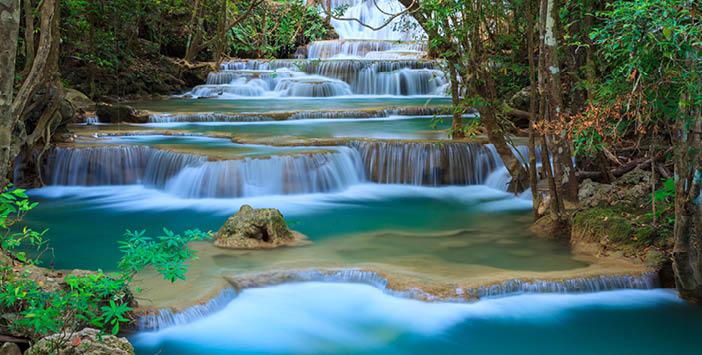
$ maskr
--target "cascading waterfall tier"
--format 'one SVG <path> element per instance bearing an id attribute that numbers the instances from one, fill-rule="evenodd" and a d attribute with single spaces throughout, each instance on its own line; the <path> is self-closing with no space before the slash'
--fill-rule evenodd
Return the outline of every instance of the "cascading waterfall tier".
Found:
<path id="1" fill-rule="evenodd" d="M 394 18 L 389 24 L 378 30 L 373 30 L 355 21 L 331 19 L 331 23 L 340 38 L 345 39 L 385 40 L 404 41 L 413 41 L 425 37 L 424 32 L 411 15 L 404 15 Z M 401 13 L 407 9 L 397 0 L 330 0 L 329 4 L 332 12 L 343 10 L 342 18 L 353 18 L 358 19 L 368 26 L 379 28 L 390 20 L 391 15 Z"/>
<path id="2" fill-rule="evenodd" d="M 206 157 L 196 155 L 176 153 L 142 146 L 111 146 L 105 147 L 65 148 L 60 147 L 52 149 L 46 161 L 44 181 L 50 185 L 72 185 L 83 186 L 143 184 L 149 186 L 164 187 L 167 181 L 186 167 L 202 165 L 207 161 Z"/>
<path id="3" fill-rule="evenodd" d="M 141 146 L 117 146 L 70 148 L 59 147 L 52 150 L 46 163 L 44 181 L 51 185 L 71 185 L 86 186 L 139 184 L 164 190 L 170 194 L 187 198 L 237 197 L 327 192 L 340 191 L 352 185 L 368 181 L 380 183 L 423 185 L 433 186 L 485 184 L 490 173 L 503 166 L 493 146 L 474 143 L 441 143 L 352 141 L 346 146 L 313 148 L 320 150 L 290 154 L 273 155 L 268 157 L 210 161 L 204 156 L 170 151 Z"/>
<path id="4" fill-rule="evenodd" d="M 180 312 L 174 312 L 169 309 L 163 309 L 154 314 L 143 315 L 137 319 L 137 326 L 139 330 L 157 330 L 189 323 L 195 320 L 203 318 L 213 313 L 222 309 L 237 296 L 236 291 L 230 288 L 225 288 L 214 298 L 205 303 L 190 307 Z"/>
<path id="5" fill-rule="evenodd" d="M 437 107 L 413 106 L 415 107 L 405 107 L 374 109 L 348 110 L 330 110 L 308 111 L 284 112 L 250 113 L 233 114 L 227 113 L 180 113 L 176 114 L 166 113 L 154 113 L 149 116 L 149 123 L 176 123 L 199 122 L 258 122 L 288 120 L 315 119 L 359 119 L 382 118 L 394 116 L 406 116 L 411 117 L 426 116 L 445 115 L 449 112 L 447 108 Z"/>
<path id="6" fill-rule="evenodd" d="M 485 298 L 502 297 L 519 294 L 552 293 L 585 293 L 624 289 L 652 289 L 658 287 L 658 278 L 655 272 L 648 272 L 637 275 L 625 275 L 597 276 L 560 280 L 528 280 L 513 279 L 492 285 L 467 288 L 456 287 L 454 291 L 455 296 L 441 297 L 418 288 L 400 290 L 390 289 L 388 279 L 375 272 L 356 269 L 345 269 L 341 270 L 296 270 L 272 272 L 261 275 L 229 279 L 234 288 L 224 288 L 218 296 L 205 304 L 193 306 L 177 313 L 167 309 L 154 314 L 146 315 L 139 318 L 138 325 L 141 331 L 157 330 L 192 322 L 210 315 L 222 309 L 237 296 L 237 290 L 258 287 L 268 287 L 291 282 L 328 282 L 359 283 L 371 286 L 393 296 L 435 302 L 473 302 Z"/>
<path id="7" fill-rule="evenodd" d="M 426 44 L 423 42 L 400 42 L 388 40 L 328 40 L 326 41 L 317 41 L 313 42 L 306 47 L 306 51 L 305 58 L 314 60 L 335 59 L 380 59 L 399 60 L 403 59 L 407 60 L 412 59 L 417 60 L 426 56 Z"/>
<path id="8" fill-rule="evenodd" d="M 358 141 L 349 144 L 360 153 L 368 179 L 375 182 L 383 183 L 425 185 L 463 185 L 482 184 L 493 170 L 503 165 L 493 146 L 474 143 L 418 143 Z"/>
<path id="9" fill-rule="evenodd" d="M 321 61 L 299 60 L 274 60 L 270 61 L 248 60 L 223 63 L 220 71 L 209 74 L 206 85 L 197 86 L 185 94 L 194 97 L 327 97 L 357 95 L 385 95 L 400 96 L 445 95 L 448 83 L 439 63 L 434 61 L 402 60 L 325 60 Z"/>
<path id="10" fill-rule="evenodd" d="M 334 147 L 324 151 L 287 155 L 277 155 L 260 159 L 246 159 L 211 161 L 202 156 L 161 150 L 140 146 L 115 146 L 117 147 L 53 148 L 47 161 L 45 181 L 52 185 L 77 185 L 84 186 L 140 184 L 161 189 L 173 195 L 188 198 L 221 197 L 236 197 L 327 192 L 338 191 L 364 180 L 360 161 L 357 154 L 348 147 Z"/>
<path id="11" fill-rule="evenodd" d="M 152 114 L 149 117 L 149 122 L 154 123 L 172 123 L 177 122 L 181 123 L 194 122 L 253 122 L 272 121 L 275 119 L 269 115 L 239 114 L 215 113 L 182 113 L 178 114 L 164 113 Z"/>

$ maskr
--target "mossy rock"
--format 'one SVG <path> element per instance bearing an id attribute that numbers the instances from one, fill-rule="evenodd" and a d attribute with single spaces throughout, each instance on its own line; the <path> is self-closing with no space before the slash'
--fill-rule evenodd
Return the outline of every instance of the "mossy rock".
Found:
<path id="1" fill-rule="evenodd" d="M 605 243 L 609 241 L 616 243 L 627 243 L 631 241 L 633 230 L 633 226 L 629 220 L 623 216 L 621 212 L 611 208 L 591 208 L 577 213 L 573 219 L 573 233 L 576 239 L 585 241 Z"/>
<path id="2" fill-rule="evenodd" d="M 223 248 L 236 249 L 252 249 L 273 248 L 288 245 L 298 244 L 306 239 L 304 236 L 289 229 L 283 216 L 279 210 L 272 208 L 267 208 L 255 209 L 248 205 L 243 205 L 237 213 L 229 218 L 215 235 L 215 246 Z"/>

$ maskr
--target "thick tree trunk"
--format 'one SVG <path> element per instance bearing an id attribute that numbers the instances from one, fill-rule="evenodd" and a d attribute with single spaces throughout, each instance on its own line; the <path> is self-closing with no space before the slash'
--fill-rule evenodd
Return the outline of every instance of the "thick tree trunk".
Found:
<path id="1" fill-rule="evenodd" d="M 15 78 L 15 62 L 17 51 L 17 40 L 19 35 L 20 13 L 20 4 L 19 0 L 1 0 L 0 5 L 0 44 L 0 184 L 4 185 L 7 181 L 9 173 L 11 158 L 12 135 L 15 121 L 12 110 L 14 80 Z"/>
<path id="2" fill-rule="evenodd" d="M 675 173 L 676 179 L 673 263 L 677 289 L 682 297 L 695 302 L 702 302 L 702 205 L 695 202 L 699 198 L 702 170 L 702 114 L 697 111 L 691 131 L 688 127 L 685 119 L 679 119 L 676 125 L 675 136 Z"/>
<path id="3" fill-rule="evenodd" d="M 25 41 L 25 63 L 24 68 L 22 74 L 24 76 L 28 75 L 31 69 L 33 62 L 35 54 L 34 29 L 34 7 L 31 0 L 23 0 L 23 8 L 25 23 L 24 35 Z"/>
<path id="4" fill-rule="evenodd" d="M 16 45 L 18 37 L 17 25 L 19 24 L 19 1 L 0 1 L 0 17 L 3 21 L 0 25 L 0 35 L 9 40 L 0 42 L 0 68 L 3 74 L 1 82 L 2 94 L 0 101 L 0 176 L 5 182 L 8 177 L 13 161 L 20 148 L 25 142 L 26 125 L 20 124 L 23 116 L 25 108 L 32 98 L 38 87 L 57 80 L 56 74 L 58 70 L 58 12 L 59 3 L 55 0 L 44 0 L 41 5 L 40 28 L 40 36 L 35 58 L 30 71 L 17 92 L 16 96 L 12 97 L 12 87 L 14 79 L 14 70 L 16 55 Z M 11 10 L 15 12 L 10 17 Z M 47 92 L 51 89 L 47 86 Z M 55 111 L 51 113 L 52 117 Z"/>

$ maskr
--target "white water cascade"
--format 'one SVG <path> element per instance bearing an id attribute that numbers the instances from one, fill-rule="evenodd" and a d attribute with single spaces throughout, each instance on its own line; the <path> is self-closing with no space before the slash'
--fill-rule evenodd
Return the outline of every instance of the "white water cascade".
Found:
<path id="1" fill-rule="evenodd" d="M 394 183 L 437 186 L 442 185 L 466 185 L 483 184 L 492 171 L 503 165 L 493 146 L 468 143 L 445 143 L 441 144 L 427 143 L 366 142 L 355 142 L 350 145 L 358 150 L 364 163 L 365 172 L 371 181 L 382 183 Z"/>
<path id="2" fill-rule="evenodd" d="M 197 86 L 186 94 L 192 97 L 210 97 L 233 98 L 258 97 L 333 97 L 358 95 L 389 96 L 445 96 L 448 83 L 440 63 L 432 61 L 400 60 L 390 61 L 362 60 L 326 60 L 320 61 L 298 60 L 274 60 L 270 61 L 252 60 L 241 60 L 221 64 L 221 71 L 210 73 L 206 84 Z"/>
<path id="3" fill-rule="evenodd" d="M 164 190 L 172 195 L 188 198 L 239 197 L 326 192 L 338 191 L 365 180 L 358 155 L 352 149 L 344 147 L 329 148 L 322 152 L 290 155 L 280 155 L 257 159 L 247 159 L 208 161 L 207 157 L 161 150 L 140 146 L 116 146 L 118 147 L 53 148 L 45 168 L 45 181 L 51 185 L 74 185 L 83 186 L 139 184 Z"/>
<path id="4" fill-rule="evenodd" d="M 206 84 L 195 87 L 185 95 L 192 97 L 203 98 L 300 97 L 378 96 L 447 96 L 448 82 L 439 62 L 426 60 L 427 52 L 426 36 L 413 18 L 407 14 L 394 18 L 391 23 L 376 32 L 354 21 L 332 19 L 331 23 L 339 36 L 338 40 L 316 41 L 298 50 L 296 60 L 241 60 L 223 63 L 219 71 L 210 74 Z M 370 26 L 377 27 L 387 22 L 391 14 L 402 13 L 405 9 L 398 0 L 334 0 L 329 3 L 332 9 L 343 9 L 342 18 L 355 18 Z"/>
<path id="5" fill-rule="evenodd" d="M 402 15 L 394 19 L 387 26 L 375 31 L 355 21 L 331 19 L 331 23 L 341 39 L 408 41 L 423 39 L 424 33 L 415 20 L 409 15 Z M 392 15 L 402 13 L 406 8 L 397 0 L 330 0 L 332 11 L 344 10 L 341 18 L 356 18 L 371 27 L 377 28 L 386 23 Z"/>
<path id="6" fill-rule="evenodd" d="M 374 287 L 386 294 L 396 297 L 441 302 L 461 303 L 491 298 L 522 294 L 531 294 L 554 293 L 560 294 L 573 293 L 585 293 L 627 289 L 635 289 L 646 290 L 658 287 L 658 276 L 651 272 L 638 275 L 619 275 L 578 278 L 563 280 L 533 280 L 529 281 L 514 279 L 488 286 L 473 288 L 456 288 L 454 296 L 439 297 L 421 289 L 413 288 L 402 290 L 394 290 L 388 286 L 388 280 L 375 272 L 352 269 L 334 271 L 308 270 L 299 270 L 272 272 L 250 280 L 245 278 L 229 280 L 238 291 L 255 288 L 270 287 L 290 283 L 313 282 L 362 284 Z M 216 297 L 207 303 L 191 307 L 180 312 L 175 312 L 165 309 L 156 314 L 143 316 L 139 320 L 139 330 L 157 330 L 190 323 L 206 317 L 224 309 L 227 304 L 237 297 L 238 292 L 231 288 L 226 288 Z"/>
<path id="7" fill-rule="evenodd" d="M 318 147 L 319 151 L 283 154 L 254 158 L 210 161 L 206 156 L 175 152 L 136 145 L 71 148 L 54 148 L 50 153 L 44 168 L 44 179 L 49 185 L 74 186 L 122 185 L 140 184 L 162 190 L 171 195 L 186 198 L 221 198 L 318 193 L 341 191 L 353 185 L 369 182 L 429 186 L 486 184 L 491 173 L 500 169 L 502 162 L 491 145 L 459 143 L 409 143 L 354 141 L 345 146 L 331 147 Z"/>

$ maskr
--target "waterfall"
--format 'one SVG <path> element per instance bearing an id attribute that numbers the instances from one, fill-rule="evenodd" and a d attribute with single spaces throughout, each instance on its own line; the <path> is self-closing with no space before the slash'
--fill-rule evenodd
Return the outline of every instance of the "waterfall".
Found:
<path id="1" fill-rule="evenodd" d="M 332 19 L 331 23 L 341 39 L 391 40 L 398 41 L 409 41 L 418 39 L 423 37 L 424 33 L 415 20 L 409 15 L 404 15 L 396 18 L 388 25 L 377 31 L 375 31 L 363 26 L 357 22 Z M 343 18 L 355 18 L 361 20 L 365 24 L 374 27 L 379 27 L 387 22 L 389 18 L 388 14 L 395 14 L 404 11 L 405 7 L 398 0 L 330 0 L 332 11 L 336 10 L 343 9 Z"/>
<path id="2" fill-rule="evenodd" d="M 187 166 L 202 164 L 207 158 L 195 155 L 183 154 L 159 150 L 143 146 L 116 146 L 112 147 L 60 148 L 52 149 L 46 161 L 44 181 L 51 185 L 78 185 L 83 186 L 106 185 L 120 185 L 140 183 L 151 186 L 164 186 L 167 179 L 168 179 Z"/>
<path id="3" fill-rule="evenodd" d="M 154 123 L 169 123 L 178 122 L 182 123 L 193 122 L 249 122 L 272 121 L 275 119 L 268 115 L 246 114 L 209 113 L 187 113 L 177 114 L 163 113 L 161 114 L 151 114 L 149 117 L 149 122 Z"/>
<path id="4" fill-rule="evenodd" d="M 174 195 L 189 198 L 220 197 L 234 197 L 325 192 L 337 191 L 365 180 L 360 159 L 354 150 L 346 147 L 331 148 L 327 151 L 289 155 L 282 155 L 259 159 L 250 158 L 233 160 L 209 161 L 203 156 L 166 151 L 140 146 L 114 147 L 62 148 L 53 149 L 47 162 L 45 181 L 52 185 L 79 185 L 83 186 L 139 184 L 162 189 Z"/>
<path id="5" fill-rule="evenodd" d="M 446 109 L 437 107 L 425 107 L 420 106 L 416 107 L 404 107 L 387 109 L 383 109 L 343 111 L 304 111 L 291 114 L 288 119 L 292 120 L 301 119 L 341 119 L 356 118 L 360 119 L 383 118 L 393 116 L 407 116 L 409 117 L 441 115 L 447 113 Z"/>
<path id="6" fill-rule="evenodd" d="M 177 123 L 200 122 L 258 122 L 288 120 L 313 119 L 359 119 L 382 118 L 394 116 L 406 116 L 410 117 L 444 115 L 448 113 L 447 108 L 439 107 L 409 106 L 411 107 L 401 107 L 382 109 L 340 110 L 303 111 L 293 112 L 257 113 L 180 113 L 176 114 L 168 113 L 157 113 L 149 115 L 149 122 L 154 123 Z"/>
<path id="7" fill-rule="evenodd" d="M 274 89 L 280 96 L 289 97 L 324 97 L 350 95 L 352 94 L 351 87 L 345 82 L 316 75 L 308 75 L 299 77 L 285 78 L 280 80 Z"/>
<path id="8" fill-rule="evenodd" d="M 464 291 L 468 297 L 484 298 L 526 293 L 576 293 L 597 292 L 620 289 L 652 289 L 658 287 L 658 278 L 655 272 L 648 272 L 638 275 L 629 275 L 597 276 L 554 281 L 544 280 L 538 280 L 528 281 L 516 279 L 506 281 L 498 284 L 469 289 Z"/>
<path id="9" fill-rule="evenodd" d="M 228 303 L 236 297 L 236 292 L 230 288 L 225 288 L 214 298 L 203 304 L 196 305 L 188 308 L 180 312 L 174 312 L 169 309 L 162 309 L 155 314 L 143 315 L 138 318 L 137 323 L 137 328 L 142 331 L 147 330 L 157 330 L 178 325 L 186 324 L 209 315 L 224 308 Z"/>
<path id="10" fill-rule="evenodd" d="M 426 44 L 422 42 L 400 42 L 384 40 L 328 40 L 326 41 L 317 41 L 310 44 L 307 48 L 306 58 L 311 59 L 392 59 L 396 60 L 405 59 L 419 59 L 426 56 Z"/>
<path id="11" fill-rule="evenodd" d="M 382 183 L 411 184 L 418 185 L 467 185 L 484 183 L 491 171 L 503 164 L 491 145 L 483 145 L 475 143 L 417 143 L 375 142 L 357 141 L 349 144 L 359 152 L 363 161 L 366 174 L 371 181 Z"/>
<path id="12" fill-rule="evenodd" d="M 275 156 L 265 159 L 245 159 L 208 162 L 199 166 L 186 167 L 168 182 L 165 188 L 171 194 L 189 198 L 214 197 L 239 197 L 273 195 L 283 195 L 339 191 L 351 185 L 360 183 L 365 179 L 360 168 L 360 161 L 353 151 L 347 148 L 342 148 L 335 152 L 329 152 L 284 156 Z"/>
<path id="13" fill-rule="evenodd" d="M 280 271 L 229 279 L 236 290 L 229 288 L 223 289 L 218 296 L 206 303 L 188 308 L 181 312 L 174 312 L 170 310 L 161 310 L 157 314 L 141 316 L 138 321 L 139 330 L 158 330 L 195 321 L 212 314 L 224 308 L 226 304 L 235 298 L 238 291 L 249 288 L 268 287 L 293 282 L 311 282 L 358 283 L 372 286 L 392 296 L 435 302 L 454 302 L 459 303 L 472 302 L 487 298 L 502 297 L 520 294 L 551 293 L 585 293 L 624 289 L 652 289 L 658 287 L 658 277 L 653 271 L 634 275 L 620 275 L 598 276 L 559 280 L 528 280 L 512 279 L 492 285 L 469 288 L 455 287 L 452 296 L 439 296 L 418 288 L 410 288 L 399 290 L 390 288 L 388 279 L 375 272 L 356 269 L 328 270 L 313 270 L 302 270 Z"/>
<path id="14" fill-rule="evenodd" d="M 320 61 L 298 60 L 274 60 L 270 61 L 249 60 L 223 63 L 219 72 L 210 73 L 206 84 L 194 87 L 187 95 L 194 97 L 323 97 L 353 95 L 393 95 L 397 96 L 426 95 L 445 95 L 448 82 L 439 62 L 429 61 L 407 60 L 324 60 Z"/>
<path id="15" fill-rule="evenodd" d="M 204 156 L 157 149 L 138 145 L 73 148 L 52 148 L 44 168 L 44 181 L 51 185 L 75 185 L 86 186 L 139 184 L 164 190 L 172 195 L 187 198 L 222 198 L 335 192 L 368 181 L 380 183 L 422 185 L 429 186 L 491 184 L 496 172 L 500 173 L 504 168 L 493 146 L 474 143 L 443 143 L 352 141 L 345 146 L 331 147 L 318 147 L 319 151 L 274 155 L 267 157 L 212 161 Z"/>
<path id="16" fill-rule="evenodd" d="M 491 285 L 481 286 L 470 288 L 458 288 L 454 290 L 455 297 L 441 297 L 417 288 L 411 288 L 400 290 L 390 288 L 388 279 L 375 272 L 350 268 L 338 270 L 297 270 L 272 272 L 250 278 L 246 277 L 234 278 L 229 280 L 236 289 L 241 290 L 247 288 L 272 286 L 290 282 L 331 282 L 360 283 L 375 287 L 395 296 L 432 301 L 449 301 L 458 302 L 473 301 L 484 298 L 507 296 L 526 293 L 583 293 L 622 289 L 652 289 L 658 287 L 658 275 L 654 272 L 646 272 L 634 275 L 605 275 L 558 280 L 531 280 L 511 279 Z"/>

